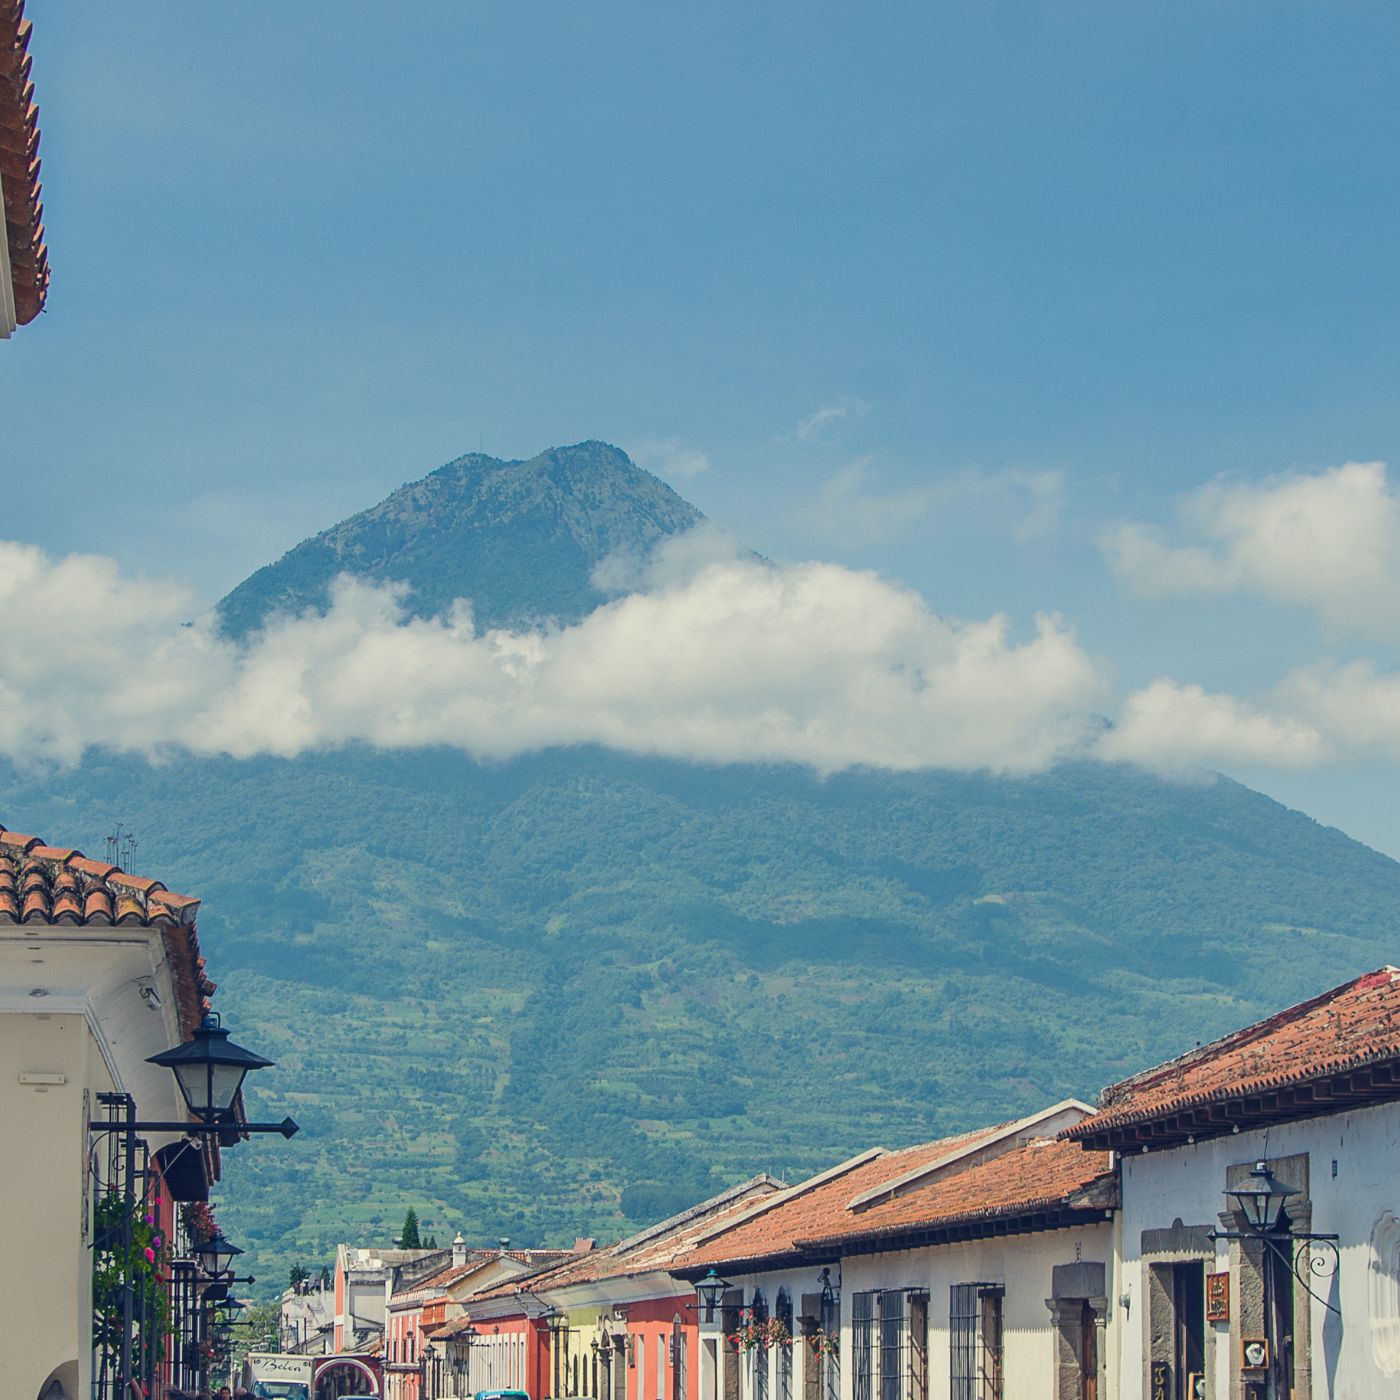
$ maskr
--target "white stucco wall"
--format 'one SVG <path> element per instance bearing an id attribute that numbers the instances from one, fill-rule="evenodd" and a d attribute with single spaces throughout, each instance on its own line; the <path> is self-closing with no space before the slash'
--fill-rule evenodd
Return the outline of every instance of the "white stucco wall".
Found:
<path id="1" fill-rule="evenodd" d="M 1003 1284 L 1003 1369 L 1006 1400 L 1055 1400 L 1056 1373 L 1055 1336 L 1046 1300 L 1051 1297 L 1053 1268 L 1078 1262 L 1103 1264 L 1111 1329 L 1116 1292 L 1113 1222 L 972 1242 L 849 1257 L 831 1267 L 831 1278 L 841 1284 L 841 1398 L 852 1400 L 852 1294 L 864 1291 L 923 1289 L 929 1294 L 929 1400 L 950 1400 L 950 1312 L 952 1286 L 967 1283 Z M 802 1296 L 820 1292 L 819 1269 L 811 1267 L 733 1278 L 743 1285 L 745 1305 L 751 1302 L 755 1288 L 761 1288 L 771 1315 L 780 1289 L 786 1288 L 799 1315 Z M 725 1365 L 740 1364 L 743 1397 L 752 1397 L 751 1359 L 721 1348 Z M 803 1396 L 803 1369 L 812 1362 L 809 1348 L 794 1345 L 794 1400 Z M 1104 1350 L 1101 1395 L 1116 1394 L 1109 1344 Z M 724 1394 L 720 1378 L 702 1374 L 701 1400 Z M 778 1399 L 776 1376 L 770 1377 L 769 1396 Z"/>
<path id="2" fill-rule="evenodd" d="M 1313 1400 L 1353 1400 L 1400 1394 L 1400 1353 L 1396 1349 L 1400 1318 L 1372 1317 L 1372 1232 L 1387 1212 L 1400 1218 L 1400 1104 L 1391 1104 L 1275 1127 L 1268 1133 L 1250 1132 L 1123 1158 L 1122 1289 L 1131 1299 L 1131 1323 L 1121 1329 L 1122 1400 L 1139 1400 L 1148 1393 L 1145 1317 L 1148 1283 L 1141 1247 L 1143 1231 L 1170 1228 L 1177 1219 L 1187 1226 L 1219 1226 L 1228 1167 L 1308 1153 L 1313 1232 L 1339 1234 L 1340 1265 L 1335 1278 L 1312 1281 L 1314 1290 L 1343 1312 L 1339 1319 L 1317 1303 L 1309 1303 Z M 1206 1324 L 1215 1341 L 1208 1359 L 1209 1400 L 1228 1400 L 1238 1341 L 1224 1324 Z M 1217 1241 L 1215 1270 L 1229 1267 L 1229 1244 Z M 1237 1315 L 1238 1279 L 1232 1278 L 1231 1313 Z M 1392 1364 L 1397 1373 L 1387 1375 L 1382 1363 Z"/>
<path id="3" fill-rule="evenodd" d="M 34 1400 L 50 1374 L 67 1362 L 84 1395 L 90 1370 L 91 1260 L 85 1222 L 84 1175 L 87 1139 L 84 1104 L 113 1085 L 84 1016 L 0 1014 L 0 1219 L 6 1267 L 0 1270 L 0 1396 Z M 23 1077 L 62 1078 L 62 1083 L 25 1084 Z"/>

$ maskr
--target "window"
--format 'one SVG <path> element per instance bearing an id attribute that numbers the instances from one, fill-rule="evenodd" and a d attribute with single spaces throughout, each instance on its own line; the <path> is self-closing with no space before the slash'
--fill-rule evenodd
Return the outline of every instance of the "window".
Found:
<path id="1" fill-rule="evenodd" d="M 952 1285 L 950 1305 L 950 1360 L 951 1400 L 1003 1400 L 1002 1353 L 1002 1308 L 1003 1290 L 1000 1285 L 972 1283 Z"/>
<path id="2" fill-rule="evenodd" d="M 792 1341 L 785 1344 L 780 1344 L 777 1349 L 777 1400 L 793 1400 L 792 1389 Z M 777 1296 L 775 1307 L 776 1318 L 784 1327 L 789 1338 L 795 1337 L 793 1311 L 790 1297 L 785 1290 L 780 1290 Z"/>
<path id="3" fill-rule="evenodd" d="M 754 1400 L 768 1400 L 769 1390 L 769 1346 L 765 1340 L 751 1350 L 750 1354 L 753 1367 L 753 1392 Z M 768 1313 L 766 1302 L 761 1291 L 756 1291 L 752 1304 L 752 1320 L 755 1325 L 760 1325 L 767 1321 Z"/>
<path id="4" fill-rule="evenodd" d="M 908 1358 L 908 1400 L 929 1400 L 928 1343 L 928 1295 L 922 1291 L 908 1294 L 908 1337 L 909 1341 Z"/>
<path id="5" fill-rule="evenodd" d="M 873 1349 L 877 1294 L 873 1292 L 857 1292 L 852 1295 L 851 1343 L 852 1359 L 852 1400 L 872 1400 Z"/>
<path id="6" fill-rule="evenodd" d="M 884 1292 L 879 1295 L 879 1386 L 880 1400 L 905 1400 L 903 1389 L 906 1342 L 906 1301 L 904 1292 Z"/>

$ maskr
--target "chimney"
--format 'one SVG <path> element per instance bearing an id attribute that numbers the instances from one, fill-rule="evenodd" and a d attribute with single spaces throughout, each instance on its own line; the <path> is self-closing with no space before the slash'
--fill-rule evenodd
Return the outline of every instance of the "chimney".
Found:
<path id="1" fill-rule="evenodd" d="M 467 1262 L 467 1246 L 463 1236 L 459 1230 L 452 1243 L 452 1267 L 464 1267 Z"/>
<path id="2" fill-rule="evenodd" d="M 503 1254 L 508 1251 L 510 1245 L 510 1241 L 509 1237 L 504 1237 L 499 1239 L 499 1248 L 501 1253 Z"/>

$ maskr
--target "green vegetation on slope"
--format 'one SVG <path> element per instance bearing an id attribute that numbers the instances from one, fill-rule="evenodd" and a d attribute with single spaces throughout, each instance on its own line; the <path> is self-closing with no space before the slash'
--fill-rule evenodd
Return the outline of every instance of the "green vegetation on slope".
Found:
<path id="1" fill-rule="evenodd" d="M 224 1221 L 255 1254 L 255 1273 L 284 1276 L 288 1258 L 320 1259 L 338 1237 L 391 1241 L 413 1203 L 426 1233 L 564 1244 L 580 1233 L 613 1235 L 759 1169 L 798 1175 L 870 1144 L 899 1145 L 1080 1094 L 1395 956 L 1400 914 L 1400 865 L 1233 782 L 1176 786 L 1121 768 L 1075 766 L 1035 779 L 853 773 L 823 781 L 794 768 L 708 768 L 571 750 L 489 767 L 445 751 L 386 755 L 356 750 L 294 760 L 139 762 L 98 757 L 58 778 L 7 772 L 0 797 L 5 822 L 93 849 L 117 815 L 139 833 L 142 870 L 204 897 L 200 935 L 237 1037 L 279 1061 L 252 1096 L 259 1116 L 292 1111 L 304 1128 L 293 1143 L 254 1141 L 229 1154 Z"/>

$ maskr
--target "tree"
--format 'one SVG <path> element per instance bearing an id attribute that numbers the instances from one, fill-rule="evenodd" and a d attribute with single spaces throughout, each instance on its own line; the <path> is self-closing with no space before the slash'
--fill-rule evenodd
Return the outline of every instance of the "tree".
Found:
<path id="1" fill-rule="evenodd" d="M 292 1266 L 289 1276 L 289 1287 L 295 1291 L 300 1291 L 302 1285 L 311 1278 L 310 1270 L 303 1264 L 299 1262 Z"/>
<path id="2" fill-rule="evenodd" d="M 322 1265 L 320 1272 L 320 1283 L 323 1288 L 329 1288 L 332 1282 L 330 1266 Z"/>
<path id="3" fill-rule="evenodd" d="M 417 1213 L 411 1206 L 407 1211 L 404 1221 L 398 1247 L 404 1249 L 422 1249 Z"/>
<path id="4" fill-rule="evenodd" d="M 435 1250 L 439 1248 L 435 1235 L 431 1235 L 425 1241 L 423 1247 L 430 1250 Z"/>

